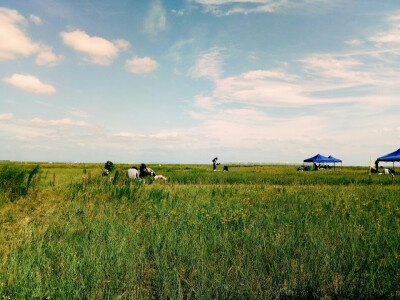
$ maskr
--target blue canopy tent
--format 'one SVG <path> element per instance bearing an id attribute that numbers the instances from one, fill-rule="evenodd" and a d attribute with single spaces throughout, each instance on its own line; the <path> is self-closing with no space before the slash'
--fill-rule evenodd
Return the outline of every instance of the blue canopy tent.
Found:
<path id="1" fill-rule="evenodd" d="M 342 167 L 342 160 L 336 158 L 331 155 L 327 158 L 329 158 L 332 159 L 334 164 L 334 168 L 335 167 L 335 163 L 336 163 L 340 162 Z"/>
<path id="2" fill-rule="evenodd" d="M 397 150 L 393 152 L 378 158 L 377 160 L 380 161 L 387 161 L 391 162 L 400 161 L 400 149 Z"/>
<path id="3" fill-rule="evenodd" d="M 319 154 L 316 155 L 310 158 L 304 160 L 303 162 L 311 162 L 315 164 L 316 163 L 332 163 L 334 162 L 333 159 L 329 158 Z"/>
<path id="4" fill-rule="evenodd" d="M 393 152 L 378 158 L 377 159 L 378 163 L 380 161 L 389 162 L 393 162 L 393 169 L 394 167 L 394 162 L 399 161 L 400 161 L 400 147 L 399 149 Z"/>
<path id="5" fill-rule="evenodd" d="M 333 161 L 332 159 L 319 154 L 316 155 L 310 158 L 304 160 L 304 162 L 322 163 L 332 163 Z"/>

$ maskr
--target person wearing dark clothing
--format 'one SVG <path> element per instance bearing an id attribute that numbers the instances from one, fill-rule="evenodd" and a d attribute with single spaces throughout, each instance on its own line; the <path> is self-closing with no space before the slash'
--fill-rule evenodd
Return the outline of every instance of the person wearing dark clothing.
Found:
<path id="1" fill-rule="evenodd" d="M 213 169 L 215 172 L 217 163 L 218 158 L 216 157 L 212 160 L 213 164 Z"/>
<path id="2" fill-rule="evenodd" d="M 140 166 L 140 175 L 138 175 L 142 178 L 146 177 L 147 176 L 155 176 L 155 173 L 143 163 Z"/>
<path id="3" fill-rule="evenodd" d="M 148 167 L 143 163 L 140 166 L 139 171 L 140 169 L 140 175 L 139 173 L 140 178 L 145 178 L 143 177 L 150 176 L 155 178 L 153 179 L 161 179 L 166 180 L 168 179 L 164 176 L 160 174 L 157 175 L 152 169 Z"/>

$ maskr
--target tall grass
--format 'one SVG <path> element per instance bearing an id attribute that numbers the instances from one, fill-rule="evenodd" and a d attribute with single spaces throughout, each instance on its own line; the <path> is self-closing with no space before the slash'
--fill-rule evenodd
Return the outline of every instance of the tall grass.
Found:
<path id="1" fill-rule="evenodd" d="M 25 195 L 28 191 L 29 187 L 33 184 L 34 178 L 38 173 L 39 169 L 39 165 L 36 165 L 32 170 L 13 164 L 5 164 L 0 167 L 0 205 L 8 201 L 12 202 L 21 197 Z"/>
<path id="2" fill-rule="evenodd" d="M 257 175 L 251 175 L 251 168 L 238 168 L 226 173 L 209 171 L 203 166 L 162 166 L 158 171 L 169 178 L 168 182 L 139 183 L 123 181 L 121 176 L 114 182 L 96 175 L 91 184 L 82 185 L 82 172 L 76 170 L 74 180 L 65 180 L 54 187 L 43 184 L 37 199 L 42 204 L 30 207 L 29 196 L 0 210 L 0 281 L 0 296 L 15 298 L 132 298 L 137 299 L 160 298 L 199 298 L 203 299 L 226 298 L 318 298 L 323 297 L 346 298 L 395 298 L 400 296 L 400 259 L 400 190 L 399 185 L 380 185 L 381 177 L 374 177 L 372 185 L 361 180 L 366 174 L 354 174 L 352 169 L 343 170 L 341 174 L 325 173 L 303 174 L 293 173 L 285 174 L 285 167 L 260 167 Z M 313 183 L 312 178 L 323 181 L 328 183 Z M 280 185 L 286 174 L 288 181 Z M 123 167 L 116 166 L 122 175 Z M 279 180 L 273 182 L 274 173 Z"/>

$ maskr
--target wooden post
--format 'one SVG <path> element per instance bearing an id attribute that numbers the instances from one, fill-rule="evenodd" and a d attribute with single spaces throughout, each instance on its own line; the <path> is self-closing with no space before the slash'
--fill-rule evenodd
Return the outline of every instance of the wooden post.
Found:
<path id="1" fill-rule="evenodd" d="M 56 175 L 57 174 L 53 173 L 53 180 L 52 185 L 55 186 L 56 179 Z"/>

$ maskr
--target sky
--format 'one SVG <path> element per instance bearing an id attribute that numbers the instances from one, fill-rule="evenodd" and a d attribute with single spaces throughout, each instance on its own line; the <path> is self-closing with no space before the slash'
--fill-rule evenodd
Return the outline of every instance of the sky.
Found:
<path id="1" fill-rule="evenodd" d="M 69 162 L 160 163 L 210 163 L 216 155 L 220 162 L 298 163 L 318 153 L 342 158 L 344 165 L 369 165 L 369 161 L 400 148 L 400 1 L 396 0 L 164 0 L 106 0 L 102 1 L 76 0 L 1 0 L 0 5 L 0 160 Z"/>

